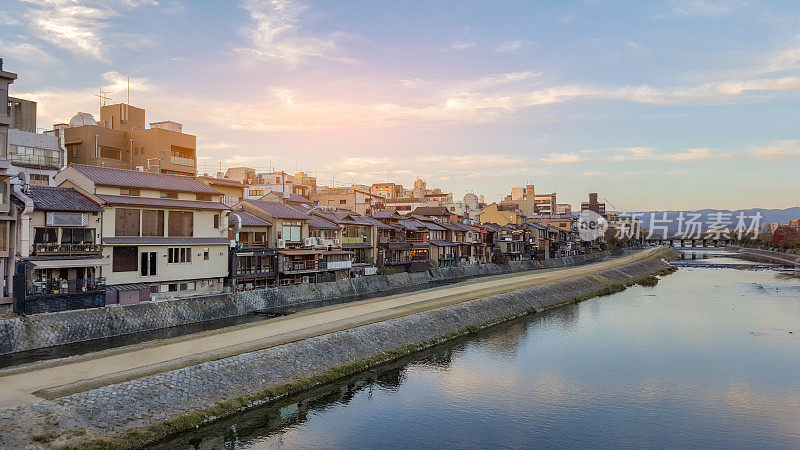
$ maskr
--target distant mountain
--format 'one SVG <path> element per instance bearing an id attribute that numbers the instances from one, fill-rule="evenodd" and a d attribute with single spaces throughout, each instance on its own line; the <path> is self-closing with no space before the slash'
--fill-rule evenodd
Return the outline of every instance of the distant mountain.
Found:
<path id="1" fill-rule="evenodd" d="M 702 230 L 706 230 L 710 224 L 717 218 L 716 214 L 721 213 L 726 216 L 721 219 L 726 220 L 730 218 L 730 228 L 736 228 L 739 214 L 743 213 L 746 218 L 745 222 L 749 227 L 755 215 L 760 214 L 760 225 L 770 222 L 776 222 L 787 225 L 791 219 L 800 219 L 800 207 L 793 207 L 784 209 L 762 209 L 758 208 L 737 210 L 719 210 L 707 209 L 692 211 L 659 211 L 627 212 L 622 214 L 637 214 L 644 228 L 648 230 L 653 230 L 651 220 L 655 218 L 655 224 L 659 227 L 667 226 L 669 233 L 676 233 L 679 229 L 679 219 L 682 212 L 684 219 L 684 231 L 686 227 L 686 221 L 693 216 L 698 218 L 694 221 L 702 223 Z M 666 217 L 666 222 L 661 221 Z"/>

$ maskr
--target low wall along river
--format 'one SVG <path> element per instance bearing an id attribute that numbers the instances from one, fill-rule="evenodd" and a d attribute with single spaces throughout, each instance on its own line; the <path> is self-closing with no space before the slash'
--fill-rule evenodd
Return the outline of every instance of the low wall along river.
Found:
<path id="1" fill-rule="evenodd" d="M 0 354 L 6 354 L 166 328 L 249 314 L 253 312 L 320 302 L 334 303 L 354 298 L 366 298 L 414 288 L 422 289 L 448 281 L 546 268 L 563 267 L 595 262 L 607 257 L 607 252 L 538 261 L 515 261 L 506 266 L 491 264 L 436 269 L 424 272 L 349 278 L 333 282 L 261 289 L 244 292 L 201 296 L 123 306 L 116 306 L 31 315 L 0 320 Z"/>
<path id="2" fill-rule="evenodd" d="M 481 298 L 410 315 L 373 323 L 157 374 L 0 412 L 0 447 L 17 447 L 40 441 L 55 445 L 75 445 L 98 444 L 97 438 L 126 447 L 142 446 L 171 434 L 192 428 L 200 424 L 370 367 L 513 318 L 618 290 L 624 285 L 670 268 L 663 258 L 675 258 L 674 250 L 655 250 L 645 258 L 610 269 L 593 272 L 524 289 Z"/>

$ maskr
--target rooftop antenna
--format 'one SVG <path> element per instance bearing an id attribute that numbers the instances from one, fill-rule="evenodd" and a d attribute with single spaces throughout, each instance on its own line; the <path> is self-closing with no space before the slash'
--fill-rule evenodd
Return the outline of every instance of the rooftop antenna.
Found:
<path id="1" fill-rule="evenodd" d="M 99 95 L 94 95 L 99 98 L 100 104 L 101 107 L 106 105 L 106 101 L 111 99 L 111 98 L 106 96 L 107 92 L 102 91 L 102 87 L 99 92 Z"/>

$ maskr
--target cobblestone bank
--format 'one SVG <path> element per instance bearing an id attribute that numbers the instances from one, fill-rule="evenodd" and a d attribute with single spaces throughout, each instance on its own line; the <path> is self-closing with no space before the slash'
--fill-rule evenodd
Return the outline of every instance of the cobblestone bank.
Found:
<path id="1" fill-rule="evenodd" d="M 271 386 L 282 386 L 295 380 L 316 376 L 343 365 L 383 355 L 391 351 L 452 336 L 467 329 L 492 325 L 524 314 L 534 308 L 538 311 L 559 305 L 571 299 L 596 293 L 611 284 L 624 283 L 662 270 L 669 265 L 655 258 L 587 276 L 577 277 L 524 290 L 487 297 L 429 311 L 320 336 L 105 387 L 52 400 L 0 412 L 0 448 L 11 448 L 33 445 L 77 445 L 88 440 L 146 427 L 186 413 L 201 411 L 219 403 L 254 393 Z"/>
<path id="2" fill-rule="evenodd" d="M 232 294 L 217 294 L 137 304 L 22 316 L 0 319 L 0 355 L 90 340 L 153 330 L 243 315 L 258 310 L 299 305 L 314 302 L 337 302 L 355 297 L 364 298 L 415 288 L 422 289 L 444 281 L 524 271 L 548 267 L 562 267 L 598 261 L 608 254 L 593 254 L 551 259 L 544 264 L 538 261 L 516 261 L 506 266 L 492 264 L 436 269 L 426 272 L 394 274 L 345 279 L 333 282 L 261 289 Z"/>

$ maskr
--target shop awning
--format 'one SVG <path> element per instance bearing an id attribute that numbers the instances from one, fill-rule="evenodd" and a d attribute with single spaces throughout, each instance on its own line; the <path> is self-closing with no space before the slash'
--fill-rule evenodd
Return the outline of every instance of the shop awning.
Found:
<path id="1" fill-rule="evenodd" d="M 95 258 L 93 259 L 69 259 L 35 260 L 28 261 L 37 269 L 65 268 L 84 267 L 90 267 L 110 265 L 110 261 L 100 258 Z"/>

